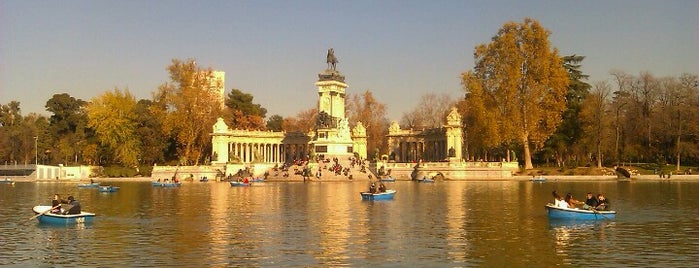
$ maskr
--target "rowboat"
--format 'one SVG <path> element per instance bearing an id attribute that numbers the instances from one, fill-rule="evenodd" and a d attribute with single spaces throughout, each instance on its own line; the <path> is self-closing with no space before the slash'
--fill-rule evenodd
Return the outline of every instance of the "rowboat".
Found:
<path id="1" fill-rule="evenodd" d="M 548 180 L 545 177 L 541 176 L 537 177 L 534 177 L 530 180 L 533 182 L 545 182 Z"/>
<path id="2" fill-rule="evenodd" d="M 252 185 L 249 183 L 235 181 L 231 181 L 230 184 L 233 187 L 244 187 Z"/>
<path id="3" fill-rule="evenodd" d="M 108 185 L 106 186 L 99 186 L 98 190 L 100 191 L 98 192 L 114 192 L 118 191 L 120 187 Z"/>
<path id="4" fill-rule="evenodd" d="M 252 182 L 264 182 L 264 178 L 259 177 L 261 178 L 253 178 L 248 181 Z"/>
<path id="5" fill-rule="evenodd" d="M 393 199 L 396 192 L 396 190 L 386 190 L 386 192 L 373 193 L 369 192 L 360 192 L 360 194 L 362 198 L 362 200 L 389 200 Z"/>
<path id="6" fill-rule="evenodd" d="M 381 178 L 380 181 L 383 182 L 395 182 L 395 178 L 391 177 L 387 177 L 385 178 Z"/>
<path id="7" fill-rule="evenodd" d="M 181 186 L 181 183 L 179 182 L 159 182 L 155 181 L 150 184 L 155 187 L 177 187 Z"/>
<path id="8" fill-rule="evenodd" d="M 55 214 L 47 211 L 53 207 L 43 205 L 33 206 L 33 212 L 38 215 L 37 220 L 42 223 L 55 224 L 61 224 L 68 225 L 66 224 L 87 223 L 92 223 L 94 220 L 96 214 L 88 212 L 83 211 L 79 214 L 64 215 L 62 214 Z"/>
<path id="9" fill-rule="evenodd" d="M 560 219 L 579 220 L 583 220 L 614 219 L 617 211 L 607 211 L 591 210 L 575 208 L 561 208 L 549 203 L 545 207 L 547 211 L 549 219 Z"/>
<path id="10" fill-rule="evenodd" d="M 98 182 L 94 182 L 92 183 L 88 183 L 78 184 L 77 186 L 80 188 L 96 188 L 100 186 L 100 183 Z"/>
<path id="11" fill-rule="evenodd" d="M 0 179 L 0 183 L 4 183 L 11 184 L 15 182 L 11 179 L 9 178 L 5 178 L 1 180 Z"/>
<path id="12" fill-rule="evenodd" d="M 423 183 L 434 183 L 435 181 L 436 180 L 432 179 L 422 178 L 424 179 L 418 180 L 418 182 Z"/>

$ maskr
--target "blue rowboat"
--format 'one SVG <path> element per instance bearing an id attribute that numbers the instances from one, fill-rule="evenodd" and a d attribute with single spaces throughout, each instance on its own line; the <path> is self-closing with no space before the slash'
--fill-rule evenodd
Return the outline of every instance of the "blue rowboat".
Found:
<path id="1" fill-rule="evenodd" d="M 100 183 L 98 182 L 94 182 L 92 183 L 88 183 L 80 184 L 76 185 L 80 188 L 96 188 L 100 186 Z"/>
<path id="2" fill-rule="evenodd" d="M 574 208 L 563 208 L 557 207 L 552 204 L 547 204 L 545 207 L 547 211 L 548 217 L 551 219 L 557 219 L 580 220 L 591 220 L 608 219 L 606 220 L 614 219 L 617 211 L 608 211 L 590 210 Z"/>
<path id="3" fill-rule="evenodd" d="M 67 225 L 72 224 L 79 224 L 92 223 L 94 220 L 96 214 L 88 212 L 83 211 L 79 214 L 66 215 L 60 214 L 55 214 L 48 211 L 53 207 L 49 206 L 45 206 L 39 205 L 32 208 L 32 211 L 36 214 L 41 216 L 36 217 L 40 223 L 55 224 Z"/>
<path id="4" fill-rule="evenodd" d="M 118 191 L 120 187 L 108 185 L 109 186 L 99 186 L 98 191 L 101 192 L 114 192 Z"/>
<path id="5" fill-rule="evenodd" d="M 362 196 L 362 200 L 391 200 L 393 199 L 396 192 L 396 190 L 386 190 L 386 192 L 373 193 L 369 192 L 360 192 L 361 198 Z"/>
<path id="6" fill-rule="evenodd" d="M 174 183 L 176 182 L 159 182 L 155 181 L 151 183 L 153 187 L 177 187 L 181 186 L 181 184 L 180 182 Z"/>
<path id="7" fill-rule="evenodd" d="M 383 182 L 395 182 L 395 178 L 391 177 L 387 177 L 385 178 L 381 178 L 380 181 Z"/>
<path id="8" fill-rule="evenodd" d="M 250 186 L 250 183 L 241 182 L 235 181 L 231 181 L 230 184 L 233 187 L 245 187 Z"/>

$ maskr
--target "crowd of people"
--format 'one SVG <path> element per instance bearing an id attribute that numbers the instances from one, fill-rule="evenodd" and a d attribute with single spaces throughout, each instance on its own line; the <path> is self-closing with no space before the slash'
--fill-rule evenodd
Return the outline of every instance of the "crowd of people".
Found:
<path id="1" fill-rule="evenodd" d="M 553 191 L 552 194 L 554 198 L 554 206 L 564 208 L 576 208 L 580 206 L 581 208 L 589 210 L 599 210 L 603 211 L 605 210 L 609 210 L 610 204 L 608 199 L 604 195 L 600 193 L 595 196 L 590 191 L 586 195 L 586 200 L 583 202 L 575 199 L 571 193 L 567 193 L 565 197 L 561 197 L 557 192 L 558 191 Z"/>

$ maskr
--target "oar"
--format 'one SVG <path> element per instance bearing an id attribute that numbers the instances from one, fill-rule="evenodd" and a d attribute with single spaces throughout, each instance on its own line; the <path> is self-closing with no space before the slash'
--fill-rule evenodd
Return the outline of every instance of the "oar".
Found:
<path id="1" fill-rule="evenodd" d="M 30 221 L 51 211 L 52 210 L 57 208 L 61 206 L 60 204 L 58 205 L 53 207 L 43 212 L 32 217 L 27 220 L 28 221 Z"/>
<path id="2" fill-rule="evenodd" d="M 604 218 L 608 220 L 612 220 L 606 216 L 595 209 L 593 208 L 589 208 L 596 214 L 598 214 Z"/>

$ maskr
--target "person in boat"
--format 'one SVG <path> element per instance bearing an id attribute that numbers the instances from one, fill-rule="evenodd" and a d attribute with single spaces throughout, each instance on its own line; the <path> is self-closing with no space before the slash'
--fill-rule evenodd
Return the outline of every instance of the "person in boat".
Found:
<path id="1" fill-rule="evenodd" d="M 554 206 L 562 208 L 568 208 L 569 206 L 567 202 L 556 192 L 558 191 L 553 191 L 552 194 L 554 198 Z"/>
<path id="2" fill-rule="evenodd" d="M 81 212 L 81 208 L 80 204 L 73 196 L 69 196 L 67 202 L 63 203 L 69 205 L 67 206 L 68 208 L 62 213 L 65 214 L 71 215 L 76 214 L 80 214 Z"/>
<path id="3" fill-rule="evenodd" d="M 372 182 L 369 188 L 369 192 L 372 193 L 376 193 L 376 184 Z"/>
<path id="4" fill-rule="evenodd" d="M 568 204 L 570 208 L 575 208 L 577 205 L 584 204 L 584 203 L 573 198 L 573 196 L 571 193 L 567 193 L 565 199 L 564 197 L 564 201 Z"/>
<path id="5" fill-rule="evenodd" d="M 609 208 L 609 200 L 602 194 L 598 194 L 597 198 L 598 200 L 598 205 L 594 208 L 597 210 L 608 210 Z"/>
<path id="6" fill-rule="evenodd" d="M 243 181 L 243 183 L 248 184 L 250 182 L 248 177 L 245 177 Z"/>
<path id="7" fill-rule="evenodd" d="M 378 191 L 382 193 L 385 192 L 386 192 L 386 186 L 382 183 L 384 182 L 380 182 L 379 184 Z"/>
<path id="8" fill-rule="evenodd" d="M 589 191 L 586 195 L 586 200 L 583 206 L 583 209 L 593 209 L 597 207 L 598 205 L 598 201 L 596 197 L 590 192 Z"/>
<path id="9" fill-rule="evenodd" d="M 60 205 L 62 204 L 60 203 L 68 203 L 63 200 L 60 199 L 60 195 L 58 194 L 54 194 L 52 202 L 52 209 L 49 213 L 60 214 L 62 213 Z"/>

